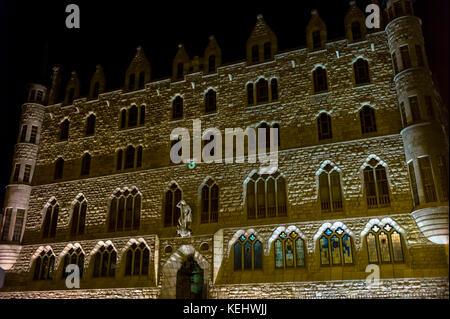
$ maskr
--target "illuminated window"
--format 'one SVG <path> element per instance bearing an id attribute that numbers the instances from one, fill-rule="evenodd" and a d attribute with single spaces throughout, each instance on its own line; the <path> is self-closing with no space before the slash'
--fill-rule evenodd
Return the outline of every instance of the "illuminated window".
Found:
<path id="1" fill-rule="evenodd" d="M 334 168 L 329 164 L 327 164 L 319 176 L 319 192 L 321 207 L 322 212 L 338 212 L 343 210 L 342 194 L 340 178 L 340 175 L 336 168 Z"/>
<path id="2" fill-rule="evenodd" d="M 144 243 L 140 243 L 139 247 L 136 243 L 133 243 L 126 253 L 125 268 L 125 276 L 144 276 L 148 275 L 149 271 L 149 257 L 150 253 L 149 250 Z"/>
<path id="3" fill-rule="evenodd" d="M 40 254 L 35 260 L 34 265 L 34 269 L 33 280 L 51 280 L 54 269 L 55 260 L 55 256 L 51 250 L 47 251 L 48 252 L 42 251 Z"/>
<path id="4" fill-rule="evenodd" d="M 348 265 L 353 264 L 352 249 L 352 238 L 340 227 L 333 231 L 329 228 L 327 228 L 319 239 L 320 260 L 322 266 L 337 266 Z"/>
<path id="5" fill-rule="evenodd" d="M 274 242 L 275 266 L 277 268 L 284 268 L 305 267 L 305 246 L 304 242 L 298 235 L 294 230 L 289 235 L 284 232 L 282 232 Z"/>
<path id="6" fill-rule="evenodd" d="M 234 245 L 234 270 L 247 270 L 262 269 L 262 243 L 258 240 L 254 234 L 247 237 L 243 234 Z"/>
<path id="7" fill-rule="evenodd" d="M 201 223 L 214 223 L 218 221 L 218 215 L 219 193 L 219 189 L 216 183 L 213 180 L 209 179 L 202 188 L 201 193 Z"/>
<path id="8" fill-rule="evenodd" d="M 165 204 L 164 225 L 165 227 L 176 226 L 178 223 L 178 219 L 181 213 L 180 208 L 176 206 L 182 200 L 182 193 L 176 184 L 172 184 L 169 190 L 166 191 Z"/>
<path id="9" fill-rule="evenodd" d="M 84 196 L 80 195 L 76 200 L 74 205 L 73 206 L 72 218 L 71 223 L 71 235 L 79 235 L 84 234 L 87 208 L 87 202 Z"/>
<path id="10" fill-rule="evenodd" d="M 404 258 L 402 244 L 402 235 L 394 229 L 391 225 L 387 224 L 380 228 L 378 225 L 374 225 L 366 236 L 366 241 L 369 263 L 404 263 Z"/>
<path id="11" fill-rule="evenodd" d="M 272 217 L 277 217 L 287 216 L 287 203 L 285 179 L 279 172 L 277 172 L 271 175 L 261 175 L 257 173 L 253 174 L 247 183 L 246 188 L 247 218 L 250 219 Z"/>
<path id="12" fill-rule="evenodd" d="M 376 208 L 381 208 L 390 207 L 389 187 L 386 172 L 386 168 L 376 160 L 372 158 L 367 165 L 364 170 L 364 182 L 366 198 L 367 206 L 369 209 Z"/>
<path id="13" fill-rule="evenodd" d="M 117 191 L 112 198 L 109 207 L 109 211 L 108 232 L 118 231 L 131 230 L 136 230 L 140 228 L 141 197 L 141 194 L 134 187 L 130 192 L 127 188 L 125 191 Z"/>

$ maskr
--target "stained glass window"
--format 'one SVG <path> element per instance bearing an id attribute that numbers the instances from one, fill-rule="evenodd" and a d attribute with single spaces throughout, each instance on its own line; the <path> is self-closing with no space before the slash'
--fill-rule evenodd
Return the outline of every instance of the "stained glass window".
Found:
<path id="1" fill-rule="evenodd" d="M 388 263 L 397 262 L 401 263 L 404 262 L 401 236 L 391 225 L 387 224 L 382 227 L 381 229 L 378 225 L 374 225 L 369 232 L 366 237 L 366 246 L 367 244 L 369 263 L 379 263 L 380 261 L 383 263 Z"/>
<path id="2" fill-rule="evenodd" d="M 283 257 L 283 244 L 281 240 L 277 239 L 274 244 L 275 262 L 275 267 L 278 268 L 283 268 L 284 264 Z"/>
<path id="3" fill-rule="evenodd" d="M 238 241 L 234 245 L 234 270 L 243 270 L 262 269 L 262 243 L 258 240 L 254 234 L 247 237 L 243 235 L 240 236 Z"/>
<path id="4" fill-rule="evenodd" d="M 353 264 L 352 246 L 352 242 L 351 237 L 340 227 L 333 231 L 329 228 L 325 230 L 322 236 L 319 240 L 319 246 L 321 261 L 321 265 L 333 265 L 337 266 L 342 265 Z"/>
<path id="5" fill-rule="evenodd" d="M 300 267 L 304 266 L 304 246 L 302 238 L 297 238 L 298 234 L 293 230 L 288 236 L 285 232 L 281 232 L 277 239 L 274 243 L 275 263 L 276 268 L 285 268 Z"/>

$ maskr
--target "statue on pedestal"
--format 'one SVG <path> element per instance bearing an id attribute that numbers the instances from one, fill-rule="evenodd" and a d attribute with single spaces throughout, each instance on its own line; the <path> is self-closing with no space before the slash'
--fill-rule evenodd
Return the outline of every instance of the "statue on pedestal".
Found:
<path id="1" fill-rule="evenodd" d="M 175 206 L 179 208 L 181 212 L 178 220 L 177 233 L 179 235 L 182 237 L 190 237 L 191 233 L 189 226 L 192 221 L 192 212 L 190 206 L 183 200 L 182 200 Z"/>

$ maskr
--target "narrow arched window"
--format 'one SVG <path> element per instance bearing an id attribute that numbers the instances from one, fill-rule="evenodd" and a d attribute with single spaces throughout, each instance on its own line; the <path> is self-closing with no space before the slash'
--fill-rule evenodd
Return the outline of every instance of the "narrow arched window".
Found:
<path id="1" fill-rule="evenodd" d="M 73 264 L 79 266 L 79 275 L 81 279 L 83 275 L 84 265 L 85 256 L 80 247 L 76 248 L 77 249 L 72 248 L 68 251 L 64 257 L 63 261 L 62 274 L 62 279 L 66 279 L 70 272 L 66 272 L 66 268 L 69 264 Z"/>
<path id="2" fill-rule="evenodd" d="M 251 50 L 252 54 L 252 62 L 258 62 L 259 60 L 259 49 L 258 45 L 254 45 Z"/>
<path id="3" fill-rule="evenodd" d="M 266 60 L 266 61 L 271 59 L 272 55 L 271 48 L 271 44 L 270 42 L 266 42 L 265 44 L 264 42 L 264 60 Z"/>
<path id="4" fill-rule="evenodd" d="M 343 210 L 342 194 L 340 178 L 340 175 L 336 168 L 332 167 L 329 163 L 322 170 L 319 176 L 319 192 L 321 207 L 322 212 L 339 212 Z"/>
<path id="5" fill-rule="evenodd" d="M 209 179 L 202 188 L 201 193 L 201 223 L 214 223 L 218 221 L 218 201 L 219 189 L 217 185 L 213 180 Z"/>
<path id="6" fill-rule="evenodd" d="M 60 128 L 60 140 L 63 141 L 68 139 L 69 135 L 69 129 L 70 123 L 68 119 L 66 119 L 61 123 Z"/>
<path id="7" fill-rule="evenodd" d="M 91 160 L 91 156 L 89 153 L 85 153 L 87 154 L 84 154 L 82 159 L 81 166 L 81 174 L 79 175 L 84 176 L 89 175 L 90 171 Z"/>
<path id="8" fill-rule="evenodd" d="M 355 83 L 357 84 L 361 84 L 370 83 L 370 79 L 368 63 L 366 60 L 360 58 L 354 63 L 354 67 Z"/>
<path id="9" fill-rule="evenodd" d="M 433 174 L 431 161 L 429 156 L 427 156 L 418 158 L 419 169 L 422 182 L 424 196 L 427 203 L 432 202 L 436 202 L 437 198 L 434 178 Z"/>
<path id="10" fill-rule="evenodd" d="M 121 191 L 116 192 L 111 200 L 109 210 L 109 216 L 108 231 L 111 232 L 115 231 L 132 230 L 136 230 L 140 228 L 141 197 L 141 195 L 135 187 L 131 191 L 127 190 Z"/>
<path id="11" fill-rule="evenodd" d="M 94 114 L 90 114 L 87 119 L 86 122 L 86 134 L 87 136 L 92 135 L 95 133 L 95 126 L 96 118 Z"/>
<path id="12" fill-rule="evenodd" d="M 68 96 L 68 105 L 74 104 L 73 103 L 75 96 L 75 88 L 70 88 Z"/>
<path id="13" fill-rule="evenodd" d="M 117 151 L 116 169 L 117 170 L 121 170 L 122 168 L 123 156 L 123 151 L 121 149 Z"/>
<path id="14" fill-rule="evenodd" d="M 274 101 L 278 100 L 278 83 L 277 79 L 273 78 L 271 81 L 271 91 L 272 101 Z"/>
<path id="15" fill-rule="evenodd" d="M 216 93 L 214 90 L 210 89 L 205 95 L 205 112 L 207 113 L 216 111 Z"/>
<path id="16" fill-rule="evenodd" d="M 254 85 L 251 83 L 250 82 L 247 86 L 247 104 L 249 105 L 253 105 L 254 103 Z"/>
<path id="17" fill-rule="evenodd" d="M 139 77 L 138 86 L 139 89 L 143 89 L 145 84 L 145 71 L 144 73 L 143 71 L 139 73 Z"/>
<path id="18" fill-rule="evenodd" d="M 149 271 L 149 260 L 150 252 L 144 243 L 140 243 L 139 246 L 135 243 L 133 243 L 126 253 L 125 268 L 125 276 L 144 276 L 148 275 Z"/>
<path id="19" fill-rule="evenodd" d="M 421 46 L 419 45 L 415 45 L 416 58 L 417 62 L 417 66 L 422 67 L 420 66 L 424 66 L 424 61 L 423 50 Z"/>
<path id="20" fill-rule="evenodd" d="M 390 225 L 388 223 L 382 227 L 374 225 L 366 236 L 366 241 L 369 263 L 373 264 L 384 263 L 403 263 L 404 261 L 402 238 L 401 234 Z"/>
<path id="21" fill-rule="evenodd" d="M 126 127 L 127 114 L 127 110 L 126 109 L 122 109 L 120 115 L 120 128 L 123 129 Z"/>
<path id="22" fill-rule="evenodd" d="M 45 210 L 45 213 L 42 228 L 43 228 L 42 233 L 42 237 L 45 238 L 51 238 L 55 237 L 58 218 L 59 212 L 59 205 L 55 199 L 53 199 L 47 206 Z"/>
<path id="23" fill-rule="evenodd" d="M 34 269 L 33 280 L 51 280 L 54 269 L 55 260 L 55 256 L 51 250 L 46 251 L 48 252 L 42 251 L 40 254 L 35 260 L 34 265 Z"/>
<path id="24" fill-rule="evenodd" d="M 137 153 L 136 156 L 136 167 L 141 167 L 142 165 L 143 150 L 142 146 L 138 146 L 136 152 Z"/>
<path id="25" fill-rule="evenodd" d="M 390 207 L 389 187 L 387 178 L 386 169 L 380 162 L 373 158 L 367 164 L 363 172 L 364 176 L 364 182 L 367 205 L 369 209 L 374 208 L 379 208 Z"/>
<path id="26" fill-rule="evenodd" d="M 214 73 L 215 71 L 216 63 L 216 59 L 215 55 L 210 55 L 208 58 L 208 73 Z"/>
<path id="27" fill-rule="evenodd" d="M 58 158 L 55 163 L 54 180 L 62 179 L 63 175 L 64 165 L 64 159 L 62 158 Z"/>
<path id="28" fill-rule="evenodd" d="M 250 219 L 270 217 L 280 217 L 287 216 L 287 199 L 285 179 L 278 171 L 270 175 L 262 175 L 255 173 L 251 176 L 247 182 L 246 188 L 247 218 Z"/>
<path id="29" fill-rule="evenodd" d="M 132 168 L 134 167 L 134 163 L 135 149 L 132 145 L 128 146 L 125 152 L 125 163 L 124 168 L 127 169 Z"/>
<path id="30" fill-rule="evenodd" d="M 281 140 L 280 125 L 277 123 L 272 126 L 272 127 L 275 131 L 276 128 L 277 132 L 277 145 L 279 148 L 281 144 Z"/>
<path id="31" fill-rule="evenodd" d="M 180 208 L 177 207 L 177 204 L 181 201 L 182 197 L 182 193 L 176 184 L 172 184 L 169 190 L 166 191 L 165 202 L 164 227 L 176 226 L 178 223 L 178 219 L 180 215 Z"/>
<path id="32" fill-rule="evenodd" d="M 316 49 L 321 48 L 322 44 L 321 41 L 321 35 L 320 30 L 319 30 L 312 32 L 313 49 Z"/>
<path id="33" fill-rule="evenodd" d="M 317 93 L 325 91 L 328 91 L 326 70 L 322 67 L 318 67 L 314 70 L 313 74 L 314 86 L 314 92 Z"/>
<path id="34" fill-rule="evenodd" d="M 369 133 L 378 131 L 377 130 L 376 125 L 375 114 L 374 110 L 372 107 L 365 105 L 360 112 L 361 129 L 363 134 Z"/>
<path id="35" fill-rule="evenodd" d="M 257 99 L 257 103 L 263 103 L 268 101 L 269 100 L 268 87 L 268 82 L 264 79 L 260 79 L 256 84 L 256 91 Z"/>
<path id="36" fill-rule="evenodd" d="M 340 227 L 333 231 L 329 228 L 327 228 L 319 239 L 319 246 L 321 266 L 340 266 L 344 265 L 353 264 L 352 245 L 352 238 Z"/>
<path id="37" fill-rule="evenodd" d="M 183 77 L 184 73 L 184 64 L 181 62 L 177 64 L 177 78 L 179 79 Z"/>
<path id="38" fill-rule="evenodd" d="M 129 90 L 131 91 L 135 89 L 135 74 L 133 73 L 129 75 Z"/>
<path id="39" fill-rule="evenodd" d="M 100 85 L 98 81 L 96 82 L 95 82 L 93 90 L 93 98 L 97 99 L 99 95 Z"/>
<path id="40" fill-rule="evenodd" d="M 270 132 L 270 127 L 267 123 L 263 123 L 261 124 L 260 124 L 257 130 L 258 142 L 258 148 L 261 146 L 267 148 L 265 149 L 270 148 L 270 139 L 271 141 Z"/>
<path id="41" fill-rule="evenodd" d="M 93 278 L 100 277 L 114 277 L 115 275 L 116 264 L 117 254 L 113 247 L 110 245 L 106 248 L 105 246 L 101 246 L 97 252 L 94 256 Z"/>
<path id="42" fill-rule="evenodd" d="M 299 237 L 295 230 L 289 233 L 283 232 L 282 231 L 274 243 L 275 268 L 284 268 L 305 267 L 305 245 L 303 239 Z"/>
<path id="43" fill-rule="evenodd" d="M 357 41 L 362 39 L 361 25 L 360 24 L 358 21 L 354 21 L 351 25 L 351 27 L 352 37 L 353 41 Z"/>
<path id="44" fill-rule="evenodd" d="M 132 105 L 128 112 L 128 127 L 133 127 L 137 126 L 138 116 L 138 109 L 136 105 Z"/>
<path id="45" fill-rule="evenodd" d="M 262 269 L 262 244 L 253 233 L 249 236 L 241 235 L 238 240 L 234 245 L 234 270 L 247 270 Z"/>
<path id="46" fill-rule="evenodd" d="M 419 106 L 419 102 L 417 96 L 414 96 L 409 98 L 409 103 L 412 120 L 413 123 L 416 122 L 420 121 L 422 117 L 421 116 L 420 108 Z"/>
<path id="47" fill-rule="evenodd" d="M 183 101 L 182 97 L 178 96 L 174 99 L 172 107 L 172 115 L 173 119 L 179 119 L 183 117 Z"/>
<path id="48" fill-rule="evenodd" d="M 409 46 L 408 45 L 400 47 L 400 52 L 403 66 L 403 70 L 410 68 L 411 68 L 411 59 L 410 57 Z"/>
<path id="49" fill-rule="evenodd" d="M 321 113 L 317 120 L 318 132 L 318 136 L 319 140 L 331 139 L 332 137 L 332 133 L 331 118 L 328 114 L 324 113 Z"/>
<path id="50" fill-rule="evenodd" d="M 145 105 L 141 105 L 140 108 L 139 124 L 142 125 L 146 124 L 145 123 Z"/>
<path id="51" fill-rule="evenodd" d="M 82 195 L 77 198 L 75 203 L 73 206 L 72 218 L 71 223 L 71 235 L 79 235 L 84 234 L 86 216 L 87 208 L 87 202 L 84 196 Z"/>

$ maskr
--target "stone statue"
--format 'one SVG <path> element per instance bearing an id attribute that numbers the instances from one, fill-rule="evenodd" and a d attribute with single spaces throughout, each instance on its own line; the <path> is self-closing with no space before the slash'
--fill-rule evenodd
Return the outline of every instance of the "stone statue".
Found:
<path id="1" fill-rule="evenodd" d="M 180 208 L 181 211 L 180 216 L 178 220 L 177 233 L 182 237 L 190 237 L 191 233 L 189 226 L 192 221 L 192 212 L 190 206 L 183 200 L 182 200 L 176 205 L 176 207 Z"/>

